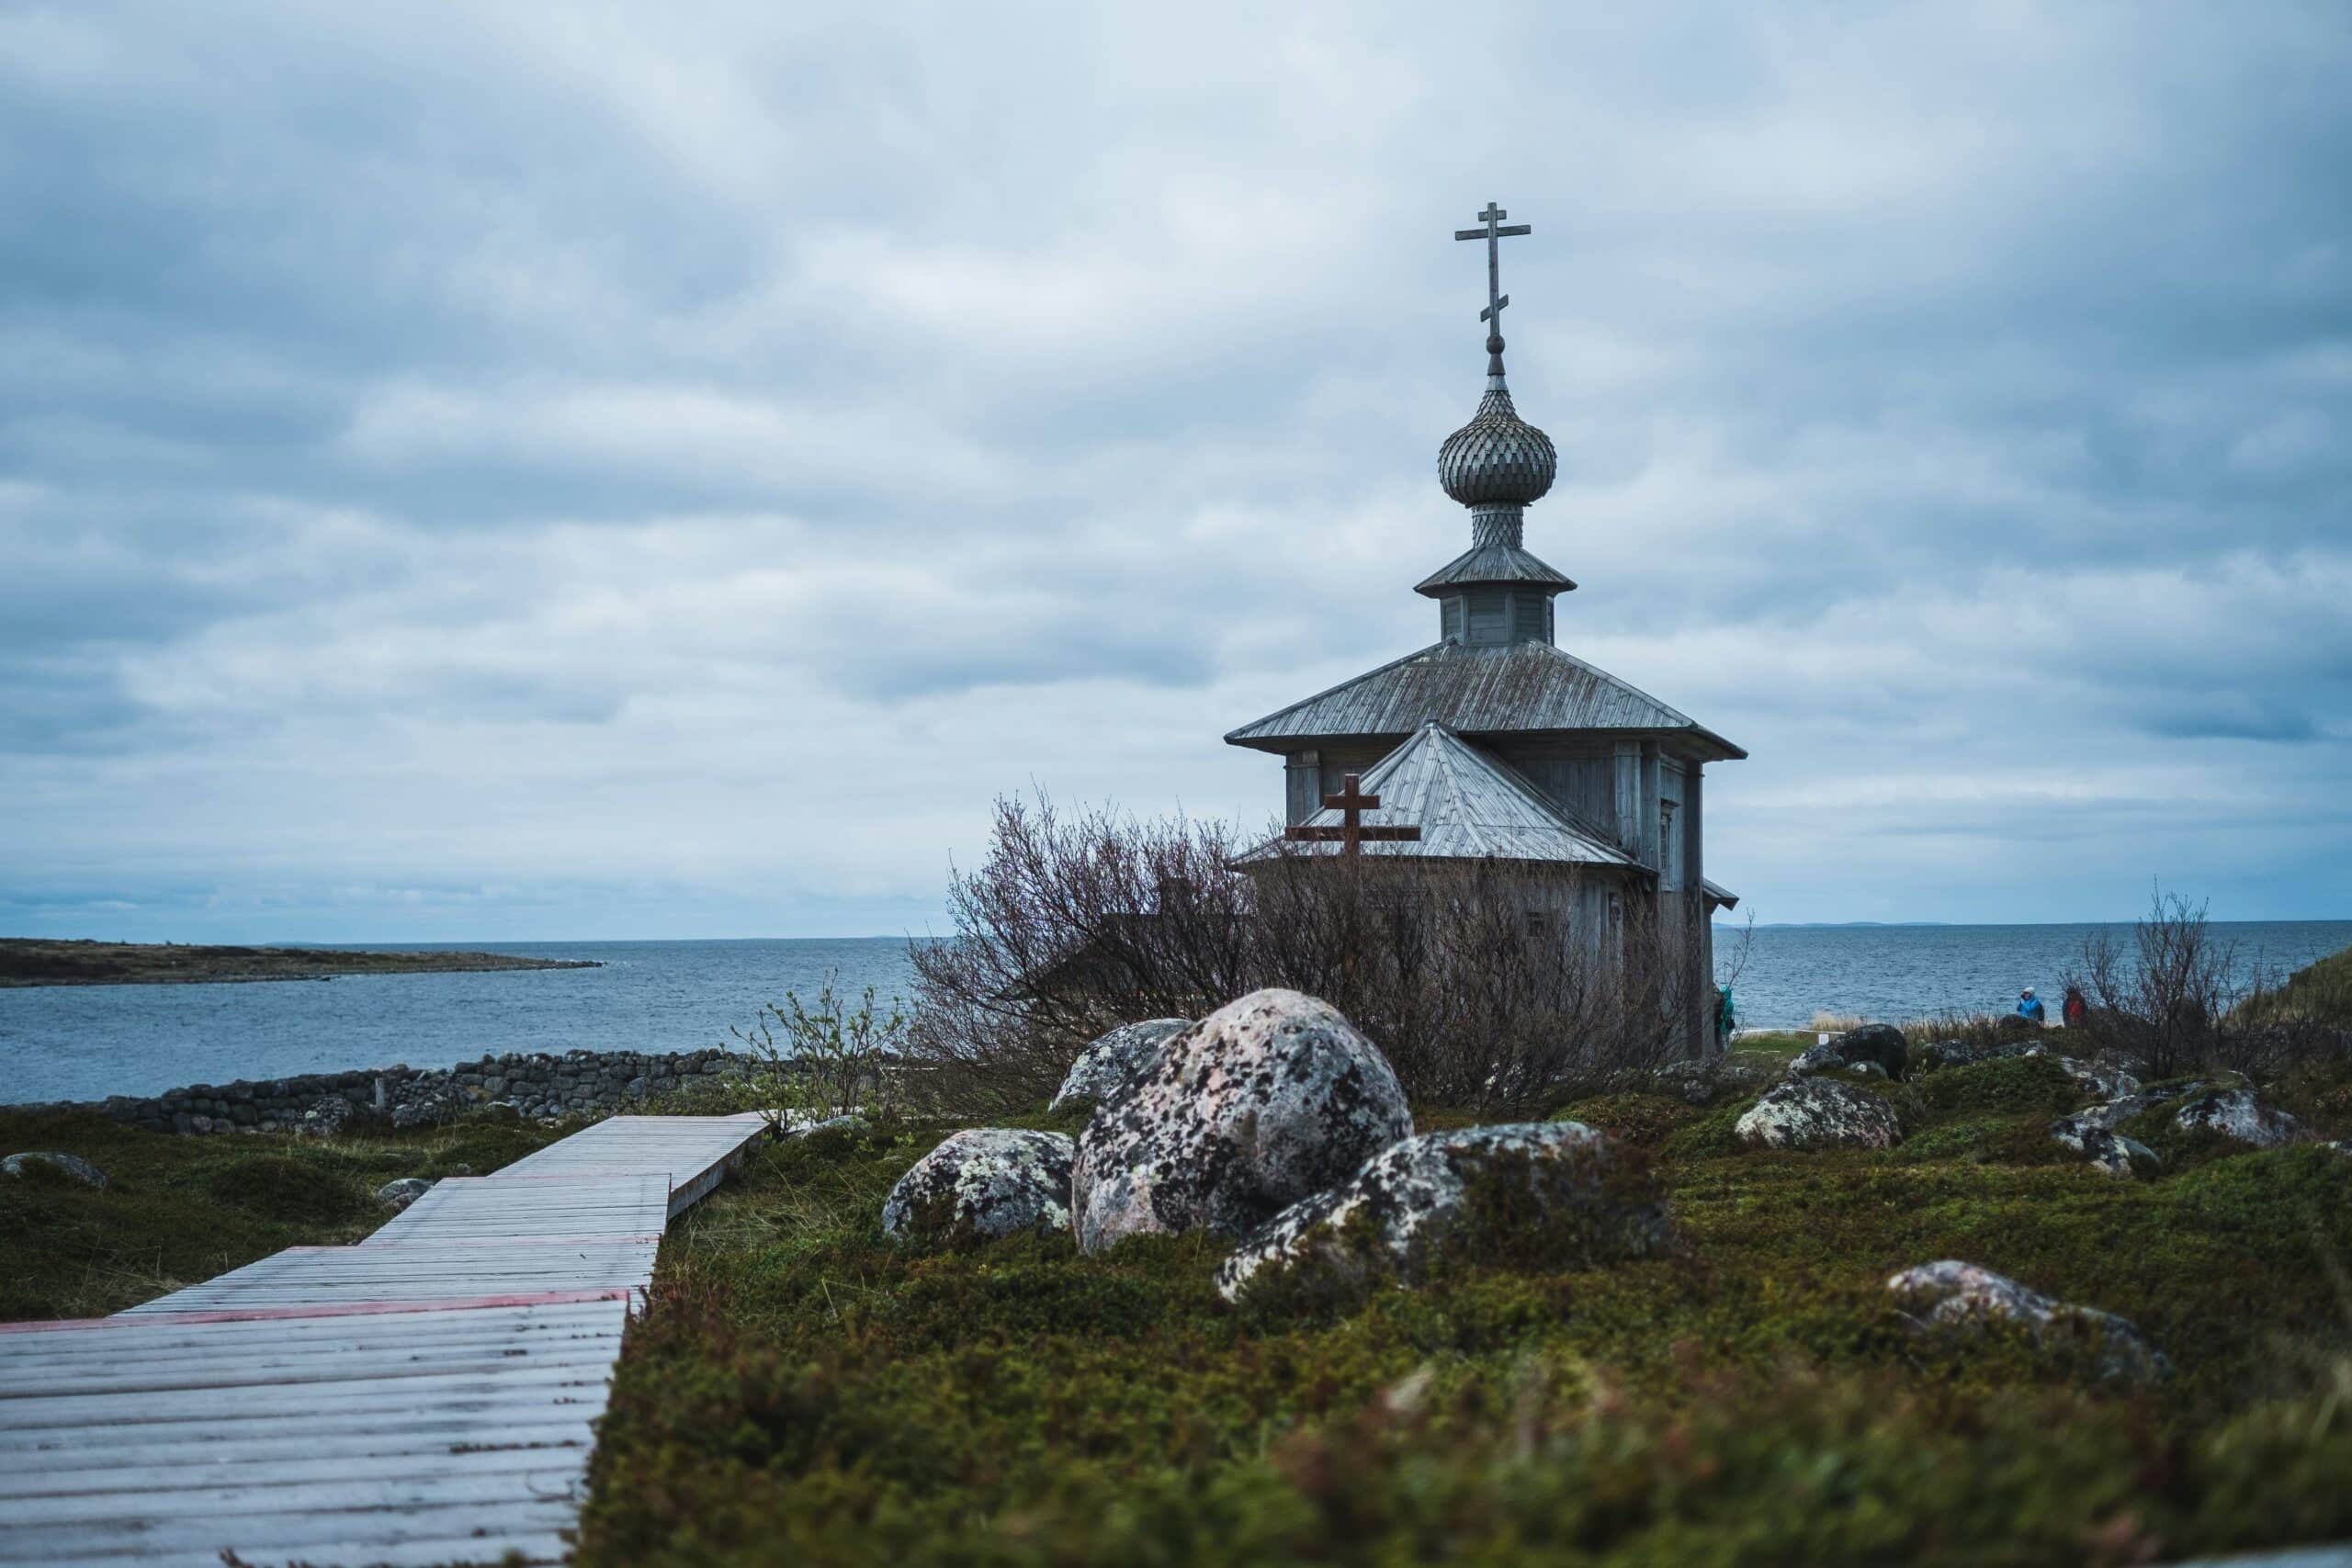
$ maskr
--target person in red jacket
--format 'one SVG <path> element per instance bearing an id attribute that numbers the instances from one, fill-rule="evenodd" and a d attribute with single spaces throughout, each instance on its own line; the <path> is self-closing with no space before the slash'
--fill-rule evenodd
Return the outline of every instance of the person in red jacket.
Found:
<path id="1" fill-rule="evenodd" d="M 2067 1029 L 2080 1028 L 2087 1019 L 2087 1003 L 2079 987 L 2070 986 L 2066 990 L 2062 1005 L 2062 1021 Z"/>

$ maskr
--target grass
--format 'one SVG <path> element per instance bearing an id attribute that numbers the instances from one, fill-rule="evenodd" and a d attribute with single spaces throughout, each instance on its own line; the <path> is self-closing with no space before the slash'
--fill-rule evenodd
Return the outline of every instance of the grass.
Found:
<path id="1" fill-rule="evenodd" d="M 566 1129 L 481 1123 L 368 1136 L 320 1138 L 278 1134 L 189 1138 L 145 1132 L 93 1113 L 0 1111 L 0 1154 L 39 1150 L 79 1155 L 107 1173 L 110 1187 L 100 1192 L 44 1171 L 18 1179 L 0 1179 L 0 1321 L 106 1315 L 292 1246 L 351 1242 L 371 1232 L 388 1217 L 372 1194 L 385 1182 L 406 1176 L 484 1175 L 560 1136 Z"/>
<path id="2" fill-rule="evenodd" d="M 1383 1291 L 1351 1311 L 1229 1311 L 1211 1285 L 1225 1246 L 1207 1236 L 1136 1240 L 1089 1259 L 1057 1237 L 914 1258 L 882 1242 L 877 1211 L 892 1181 L 947 1129 L 899 1123 L 775 1146 L 690 1216 L 665 1247 L 653 1310 L 630 1340 L 603 1430 L 579 1561 L 593 1563 L 1519 1562 L 2099 1562 L 2331 1539 L 2352 1531 L 2352 1306 L 2337 1265 L 2352 1254 L 2352 1160 L 2309 1145 L 2257 1154 L 2175 1145 L 2157 1181 L 2118 1181 L 2056 1150 L 2045 1126 L 2074 1097 L 2051 1064 L 2013 1059 L 1867 1086 L 1895 1102 L 1909 1136 L 1891 1152 L 1748 1153 L 1729 1134 L 1746 1101 L 1703 1109 L 1647 1093 L 1600 1095 L 1561 1109 L 1651 1149 L 1686 1246 L 1678 1258 L 1578 1270 L 1467 1269 L 1421 1292 Z M 1887 1304 L 1887 1274 L 1939 1257 L 1962 1257 L 2136 1321 L 2177 1364 L 2167 1383 L 2133 1393 L 1999 1336 L 1971 1345 L 1917 1339 Z M 2352 1076 L 2340 1064 L 2274 1089 L 2281 1101 L 2330 1136 L 2352 1130 Z"/>
<path id="3" fill-rule="evenodd" d="M 2352 947 L 2317 961 L 2289 976 L 2279 987 L 2250 996 L 2233 1010 L 2232 1021 L 2245 1023 L 2302 1021 L 2341 1029 L 2352 1029 Z"/>

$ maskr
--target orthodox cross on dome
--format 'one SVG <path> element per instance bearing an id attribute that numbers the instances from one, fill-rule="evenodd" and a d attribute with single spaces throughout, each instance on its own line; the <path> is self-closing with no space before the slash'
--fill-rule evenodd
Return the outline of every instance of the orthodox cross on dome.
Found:
<path id="1" fill-rule="evenodd" d="M 1381 797 L 1362 793 L 1358 773 L 1346 773 L 1341 792 L 1323 796 L 1323 807 L 1342 812 L 1342 823 L 1338 827 L 1297 825 L 1285 829 L 1285 837 L 1295 841 L 1340 841 L 1342 856 L 1356 857 L 1362 841 L 1409 841 L 1420 840 L 1421 832 L 1419 826 L 1374 826 L 1362 823 L 1362 811 L 1378 808 Z"/>
<path id="2" fill-rule="evenodd" d="M 1500 355 L 1504 346 L 1499 332 L 1500 311 L 1510 304 L 1509 297 L 1499 291 L 1498 270 L 1498 239 L 1531 234 L 1531 224 L 1502 225 L 1500 220 L 1509 214 L 1491 199 L 1485 209 L 1476 215 L 1485 223 L 1483 228 L 1455 231 L 1455 241 L 1486 240 L 1488 254 L 1489 303 L 1477 319 L 1490 323 L 1487 345 L 1490 357 L 1489 375 L 1501 375 Z"/>

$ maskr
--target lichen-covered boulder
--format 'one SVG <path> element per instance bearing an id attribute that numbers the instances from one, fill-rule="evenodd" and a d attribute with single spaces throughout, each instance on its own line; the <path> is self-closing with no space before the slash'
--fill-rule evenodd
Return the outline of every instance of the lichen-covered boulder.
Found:
<path id="1" fill-rule="evenodd" d="M 1789 1064 L 1791 1074 L 1804 1076 L 1841 1069 L 1871 1069 L 1890 1078 L 1903 1078 L 1908 1064 L 1908 1051 L 1901 1032 L 1890 1024 L 1867 1024 L 1806 1049 Z"/>
<path id="2" fill-rule="evenodd" d="M 2052 1122 L 2050 1131 L 2054 1141 L 2083 1155 L 2091 1166 L 2109 1175 L 2152 1177 L 2162 1169 L 2162 1159 L 2147 1145 L 2105 1127 L 2083 1122 L 2076 1116 Z"/>
<path id="3" fill-rule="evenodd" d="M 2080 1130 L 2093 1129 L 2113 1131 L 2124 1122 L 2174 1098 L 2177 1094 L 2159 1092 L 2131 1092 L 2073 1112 L 2052 1127 L 2053 1135 L 2060 1135 L 2061 1126 Z"/>
<path id="4" fill-rule="evenodd" d="M 395 1213 L 402 1211 L 435 1186 L 434 1180 L 419 1178 L 406 1178 L 389 1182 L 377 1190 L 375 1196 L 379 1203 Z"/>
<path id="5" fill-rule="evenodd" d="M 51 1172 L 95 1190 L 106 1190 L 109 1180 L 99 1168 L 80 1156 L 55 1151 L 29 1151 L 11 1155 L 0 1160 L 0 1174 L 22 1179 L 31 1174 L 36 1168 Z"/>
<path id="6" fill-rule="evenodd" d="M 1023 1130 L 969 1129 L 953 1134 L 907 1171 L 886 1199 L 881 1222 L 886 1234 L 899 1244 L 927 1250 L 967 1247 L 1026 1232 L 1050 1234 L 1067 1230 L 1074 1143 L 1064 1134 Z"/>
<path id="7" fill-rule="evenodd" d="M 2301 1133 L 2301 1123 L 2291 1114 L 2261 1102 L 2250 1089 L 2215 1089 L 2197 1096 L 2174 1113 L 2174 1126 L 2184 1132 L 2207 1131 L 2257 1148 L 2275 1147 L 2295 1140 Z"/>
<path id="8" fill-rule="evenodd" d="M 1688 1104 L 1703 1106 L 1760 1090 L 1788 1076 L 1788 1058 L 1765 1051 L 1733 1051 L 1725 1054 L 1683 1060 L 1647 1069 L 1634 1069 L 1620 1076 L 1619 1087 L 1627 1090 L 1660 1092 L 1679 1098 Z"/>
<path id="9" fill-rule="evenodd" d="M 2149 1382 L 2167 1375 L 2170 1363 L 2130 1321 L 2110 1313 L 2058 1302 L 1994 1271 L 1964 1261 L 1942 1260 L 1907 1269 L 1890 1278 L 1888 1287 L 1901 1311 L 1920 1332 L 1978 1333 L 1996 1324 L 2016 1325 L 2037 1347 L 2057 1353 L 2088 1354 L 2101 1377 L 2128 1382 Z"/>
<path id="10" fill-rule="evenodd" d="M 2052 1058 L 2085 1095 L 2101 1101 L 2111 1101 L 2134 1093 L 2140 1089 L 2140 1079 L 2116 1066 L 2057 1055 Z"/>
<path id="11" fill-rule="evenodd" d="M 1079 1244 L 1091 1254 L 1135 1234 L 1177 1234 L 1204 1228 L 1238 1237 L 1296 1201 L 1350 1178 L 1370 1156 L 1411 1133 L 1410 1114 L 1394 1072 L 1377 1049 L 1329 1004 L 1294 991 L 1270 988 L 1240 998 L 1168 1041 L 1152 1063 L 1103 1097 L 1079 1140 L 1072 1194 Z"/>
<path id="12" fill-rule="evenodd" d="M 1836 1146 L 1890 1148 L 1901 1141 L 1900 1124 L 1894 1111 L 1882 1096 L 1836 1080 L 1816 1077 L 1792 1079 L 1770 1089 L 1735 1123 L 1735 1134 L 1745 1143 L 1762 1147 L 1804 1149 Z"/>
<path id="13" fill-rule="evenodd" d="M 1087 1045 L 1074 1061 L 1048 1108 L 1057 1113 L 1082 1101 L 1099 1101 L 1151 1061 L 1169 1040 L 1192 1025 L 1190 1019 L 1164 1018 L 1128 1023 L 1108 1032 Z"/>
<path id="14" fill-rule="evenodd" d="M 1665 1251 L 1672 1235 L 1662 1201 L 1645 1167 L 1600 1132 L 1573 1122 L 1487 1126 L 1408 1137 L 1374 1155 L 1351 1180 L 1290 1206 L 1248 1236 L 1219 1269 L 1217 1289 L 1230 1302 L 1254 1286 L 1279 1280 L 1324 1288 L 1352 1288 L 1390 1279 L 1416 1285 L 1444 1266 L 1524 1263 L 1557 1268 L 1588 1266 Z"/>

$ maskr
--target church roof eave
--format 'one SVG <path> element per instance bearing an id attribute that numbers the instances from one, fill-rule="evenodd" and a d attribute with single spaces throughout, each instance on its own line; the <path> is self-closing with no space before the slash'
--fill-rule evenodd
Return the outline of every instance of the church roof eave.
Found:
<path id="1" fill-rule="evenodd" d="M 1504 545 L 1476 545 L 1417 584 L 1414 592 L 1435 598 L 1468 586 L 1482 584 L 1533 585 L 1565 592 L 1575 590 L 1577 583 L 1526 550 Z"/>
<path id="2" fill-rule="evenodd" d="M 1449 642 L 1424 648 L 1230 731 L 1226 743 L 1279 753 L 1344 740 L 1400 740 L 1432 720 L 1472 738 L 1561 733 L 1654 738 L 1701 761 L 1743 760 L 1746 750 L 1646 694 L 1548 643 L 1522 642 L 1500 647 L 1469 648 Z"/>

